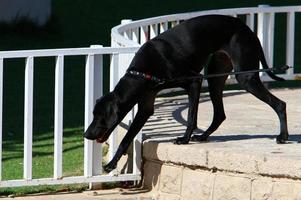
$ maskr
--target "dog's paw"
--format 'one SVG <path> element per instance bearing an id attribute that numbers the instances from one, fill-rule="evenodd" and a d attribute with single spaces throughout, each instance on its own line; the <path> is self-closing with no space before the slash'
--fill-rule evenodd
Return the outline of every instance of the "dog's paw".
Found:
<path id="1" fill-rule="evenodd" d="M 188 139 L 185 137 L 178 137 L 174 142 L 174 144 L 179 144 L 177 145 L 182 144 L 188 144 L 189 143 L 189 139 Z"/>
<path id="2" fill-rule="evenodd" d="M 277 136 L 276 141 L 277 144 L 286 144 L 287 142 L 288 138 L 284 138 L 280 136 Z"/>
<path id="3" fill-rule="evenodd" d="M 208 141 L 208 136 L 207 136 L 203 134 L 201 135 L 193 135 L 191 139 L 192 141 L 203 142 Z"/>
<path id="4" fill-rule="evenodd" d="M 115 169 L 116 168 L 116 164 L 109 163 L 103 167 L 103 170 L 107 173 L 108 173 Z"/>

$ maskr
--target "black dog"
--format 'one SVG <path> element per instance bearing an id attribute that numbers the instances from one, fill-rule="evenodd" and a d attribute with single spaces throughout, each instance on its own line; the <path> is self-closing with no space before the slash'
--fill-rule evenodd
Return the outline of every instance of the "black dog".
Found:
<path id="1" fill-rule="evenodd" d="M 94 119 L 84 135 L 87 139 L 96 140 L 100 142 L 106 141 L 110 134 L 135 104 L 138 104 L 138 111 L 129 129 L 121 143 L 113 159 L 104 167 L 104 171 L 110 171 L 115 168 L 119 159 L 126 151 L 131 142 L 150 116 L 154 113 L 154 102 L 157 93 L 164 88 L 181 87 L 187 91 L 189 99 L 189 108 L 187 129 L 183 137 L 176 138 L 175 144 L 184 144 L 188 143 L 194 130 L 197 126 L 197 114 L 201 84 L 201 80 L 199 79 L 185 81 L 171 82 L 173 84 L 163 84 L 164 80 L 169 80 L 198 75 L 207 62 L 207 74 L 229 73 L 232 69 L 236 71 L 245 71 L 259 69 L 259 60 L 264 68 L 268 68 L 261 45 L 256 35 L 239 19 L 227 16 L 217 15 L 209 15 L 189 19 L 146 42 L 139 50 L 132 61 L 125 75 L 119 82 L 113 91 L 98 100 L 93 111 Z M 257 73 L 249 73 L 235 75 L 238 83 L 249 92 L 272 107 L 280 118 L 280 134 L 277 138 L 277 143 L 284 143 L 288 138 L 286 111 L 286 103 L 273 96 L 263 85 Z M 214 109 L 214 115 L 212 123 L 202 135 L 196 135 L 192 138 L 197 141 L 207 140 L 208 136 L 216 130 L 225 119 L 222 97 L 222 93 L 227 76 L 208 78 L 209 90 Z M 276 80 L 283 80 L 271 72 L 267 72 L 270 77 Z"/>

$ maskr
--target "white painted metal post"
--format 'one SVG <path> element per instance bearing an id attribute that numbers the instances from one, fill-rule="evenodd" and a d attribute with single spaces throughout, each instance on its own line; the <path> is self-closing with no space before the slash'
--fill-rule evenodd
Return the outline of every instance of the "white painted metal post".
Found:
<path id="1" fill-rule="evenodd" d="M 287 38 L 286 45 L 286 64 L 289 66 L 294 66 L 294 56 L 295 38 L 295 14 L 294 12 L 290 12 L 288 13 L 287 14 L 287 35 L 286 33 Z M 288 76 L 289 75 L 293 75 L 294 73 L 294 68 L 292 68 L 287 71 Z"/>
<path id="2" fill-rule="evenodd" d="M 158 24 L 153 24 L 151 25 L 150 26 L 150 39 L 151 39 L 157 36 L 158 34 Z"/>
<path id="3" fill-rule="evenodd" d="M 132 41 L 137 42 L 135 43 L 139 43 L 139 29 L 138 28 L 134 28 L 133 30 L 133 34 Z"/>
<path id="4" fill-rule="evenodd" d="M 254 13 L 249 13 L 251 14 L 247 14 L 246 17 L 246 23 L 253 32 L 254 30 Z"/>
<path id="5" fill-rule="evenodd" d="M 54 116 L 55 120 L 54 127 L 54 178 L 58 179 L 62 177 L 62 162 L 63 140 L 63 98 L 64 76 L 64 56 L 61 55 L 56 57 L 55 74 L 55 111 Z"/>
<path id="6" fill-rule="evenodd" d="M 259 10 L 258 16 L 257 31 L 257 35 L 261 43 L 265 56 L 265 57 L 267 60 L 267 62 L 269 62 L 268 59 L 269 58 L 268 51 L 268 17 L 266 13 L 265 13 L 261 10 Z M 269 7 L 269 5 L 260 5 L 257 7 L 262 8 Z M 260 68 L 262 68 L 261 62 L 260 64 Z M 260 73 L 261 75 L 263 74 L 261 73 Z"/>
<path id="7" fill-rule="evenodd" d="M 24 99 L 25 97 L 24 104 L 24 158 L 23 175 L 24 179 L 32 179 L 32 148 L 33 116 L 33 88 L 34 70 L 33 66 L 34 62 L 34 58 L 32 57 L 27 57 L 26 61 L 25 72 L 25 94 Z"/>
<path id="8" fill-rule="evenodd" d="M 124 32 L 125 39 L 126 38 L 131 40 L 133 36 L 132 30 L 131 29 Z M 127 24 L 133 21 L 130 19 L 123 19 L 122 21 L 121 19 L 121 24 Z"/>
<path id="9" fill-rule="evenodd" d="M 168 22 L 161 22 L 160 25 L 160 33 L 162 33 L 166 31 L 167 29 L 168 31 Z"/>
<path id="10" fill-rule="evenodd" d="M 119 58 L 119 54 L 115 54 L 115 53 L 111 55 L 110 73 L 110 91 L 113 91 L 119 79 L 118 74 L 119 74 L 118 69 Z M 109 159 L 111 160 L 113 157 L 117 149 L 117 145 L 116 142 L 117 138 L 118 126 L 117 126 L 112 133 L 109 138 Z"/>
<path id="11" fill-rule="evenodd" d="M 274 53 L 274 36 L 275 18 L 275 14 L 273 13 L 268 13 L 267 16 L 267 49 L 267 57 L 266 57 L 268 65 L 271 67 L 273 67 Z"/>
<path id="12" fill-rule="evenodd" d="M 178 19 L 177 21 L 172 21 L 171 23 L 171 27 L 173 27 L 179 24 L 179 23 Z"/>
<path id="13" fill-rule="evenodd" d="M 141 169 L 142 155 L 141 156 L 142 148 L 142 131 L 141 129 L 135 138 L 134 137 L 133 148 L 133 174 L 138 175 L 142 174 L 141 173 Z M 138 108 L 138 106 L 135 106 L 135 110 L 134 108 L 132 115 L 133 114 L 132 118 L 133 120 L 135 116 Z"/>
<path id="14" fill-rule="evenodd" d="M 93 119 L 93 115 L 94 95 L 94 65 L 94 55 L 89 54 L 86 59 L 85 74 L 85 116 L 84 129 L 87 130 L 88 126 L 89 126 Z M 92 140 L 84 139 L 84 176 L 87 177 L 91 177 L 93 174 L 93 142 Z"/>
<path id="15" fill-rule="evenodd" d="M 101 97 L 103 94 L 103 55 L 99 54 L 101 55 L 94 55 L 94 60 L 93 65 L 94 63 L 94 67 L 93 87 L 94 85 L 93 92 L 93 108 L 97 99 Z M 92 168 L 92 174 L 93 176 L 100 175 L 102 172 L 102 144 L 100 144 L 95 141 L 93 141 L 93 156 L 92 161 L 93 159 Z M 97 183 L 90 183 L 90 188 L 93 189 L 99 189 L 101 188 L 101 184 Z M 92 45 L 89 47 L 94 48 L 101 48 L 104 46 L 100 45 Z"/>
<path id="16" fill-rule="evenodd" d="M 3 138 L 2 140 L 3 135 L 2 131 L 3 131 L 2 127 L 3 107 L 3 58 L 0 58 L 0 182 L 2 179 L 2 146 Z"/>
<path id="17" fill-rule="evenodd" d="M 142 26 L 144 27 L 140 27 L 140 43 L 141 45 L 145 43 L 148 39 L 148 33 L 149 35 L 148 26 Z"/>

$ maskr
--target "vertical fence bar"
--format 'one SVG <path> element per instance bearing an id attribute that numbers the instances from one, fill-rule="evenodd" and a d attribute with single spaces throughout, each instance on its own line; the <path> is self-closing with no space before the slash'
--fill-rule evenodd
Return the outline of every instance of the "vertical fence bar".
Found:
<path id="1" fill-rule="evenodd" d="M 267 51 L 267 62 L 271 68 L 272 66 L 273 68 L 274 54 L 274 36 L 275 18 L 275 13 L 269 13 L 268 15 L 267 28 L 268 30 L 267 34 L 268 34 L 267 40 L 268 38 Z"/>
<path id="2" fill-rule="evenodd" d="M 133 35 L 132 36 L 132 41 L 139 43 L 139 29 L 138 28 L 134 28 L 132 31 Z"/>
<path id="3" fill-rule="evenodd" d="M 141 156 L 142 150 L 142 131 L 141 129 L 134 139 L 133 146 L 133 174 L 138 175 L 142 174 L 141 173 L 141 169 L 142 155 Z M 132 118 L 133 120 L 135 116 L 138 108 L 138 106 L 135 106 L 132 113 Z"/>
<path id="4" fill-rule="evenodd" d="M 286 64 L 290 66 L 294 66 L 294 55 L 295 37 L 295 14 L 294 12 L 290 12 L 288 13 L 287 14 L 287 33 L 286 50 Z M 293 75 L 294 73 L 294 68 L 292 68 L 287 71 L 288 76 L 289 75 Z"/>
<path id="5" fill-rule="evenodd" d="M 94 60 L 93 65 L 94 63 L 94 67 L 93 87 L 94 85 L 93 92 L 93 106 L 98 98 L 100 98 L 103 94 L 103 55 L 94 55 Z M 93 159 L 92 175 L 100 175 L 102 172 L 102 144 L 100 144 L 95 141 L 93 141 L 93 156 L 92 161 Z M 93 189 L 100 189 L 102 185 L 100 184 L 102 183 L 90 183 L 90 188 Z M 104 46 L 100 45 L 92 45 L 91 48 L 101 48 Z"/>
<path id="6" fill-rule="evenodd" d="M 124 33 L 125 38 L 126 38 L 131 40 L 133 36 L 132 31 L 130 28 L 128 31 L 127 29 Z M 132 22 L 132 20 L 130 19 L 123 19 L 122 21 L 121 19 L 121 24 L 127 24 Z"/>
<path id="7" fill-rule="evenodd" d="M 148 30 L 148 26 L 142 26 L 144 27 L 140 27 L 140 44 L 144 44 L 148 39 L 149 31 Z"/>
<path id="8" fill-rule="evenodd" d="M 249 13 L 251 14 L 247 14 L 246 17 L 246 23 L 253 32 L 254 30 L 254 13 Z"/>
<path id="9" fill-rule="evenodd" d="M 54 130 L 54 178 L 58 179 L 62 177 L 62 162 L 63 140 L 63 98 L 64 76 L 64 56 L 60 55 L 56 57 L 55 74 L 55 110 L 54 117 L 55 115 Z"/>
<path id="10" fill-rule="evenodd" d="M 33 66 L 34 62 L 34 58 L 30 56 L 31 57 L 27 57 L 26 61 L 25 72 L 25 92 L 24 99 L 25 97 L 24 104 L 24 158 L 23 175 L 24 179 L 32 179 L 32 141 L 33 113 L 33 88 L 34 70 Z"/>
<path id="11" fill-rule="evenodd" d="M 158 24 L 153 24 L 151 25 L 150 26 L 150 39 L 151 39 L 157 36 L 158 34 Z"/>
<path id="12" fill-rule="evenodd" d="M 268 31 L 267 27 L 268 21 L 267 23 L 268 18 L 266 13 L 265 13 L 261 10 L 259 10 L 258 16 L 257 31 L 257 35 L 260 41 L 266 58 L 268 57 Z M 260 5 L 257 7 L 261 8 L 270 7 L 267 5 Z M 260 64 L 260 68 L 262 68 L 261 62 Z M 262 75 L 262 73 L 259 74 Z"/>
<path id="13" fill-rule="evenodd" d="M 2 139 L 3 135 L 2 131 L 3 131 L 2 127 L 3 107 L 3 58 L 0 58 L 0 182 L 2 179 Z"/>
<path id="14" fill-rule="evenodd" d="M 119 79 L 118 62 L 119 64 L 119 54 L 115 53 L 113 55 L 112 53 L 110 68 L 110 91 L 113 91 Z M 118 127 L 116 127 L 112 133 L 109 138 L 109 159 L 111 160 L 113 157 L 116 151 L 117 147 L 116 141 L 117 139 Z"/>
<path id="15" fill-rule="evenodd" d="M 160 33 L 162 33 L 166 31 L 167 29 L 168 31 L 168 22 L 161 22 L 160 25 Z"/>
<path id="16" fill-rule="evenodd" d="M 87 55 L 86 61 L 85 72 L 85 117 L 84 128 L 86 131 L 88 127 L 92 121 L 93 117 L 94 93 L 93 95 L 94 89 L 94 59 L 94 55 Z M 84 139 L 84 176 L 87 177 L 91 177 L 93 174 L 93 142 L 92 140 Z"/>
<path id="17" fill-rule="evenodd" d="M 171 23 L 171 27 L 173 27 L 179 24 L 179 23 L 178 19 L 177 21 L 172 21 Z"/>

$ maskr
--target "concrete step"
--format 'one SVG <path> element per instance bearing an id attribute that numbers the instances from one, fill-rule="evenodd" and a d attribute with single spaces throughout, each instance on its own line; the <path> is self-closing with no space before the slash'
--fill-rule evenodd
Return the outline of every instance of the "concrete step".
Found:
<path id="1" fill-rule="evenodd" d="M 225 94 L 224 101 L 227 119 L 217 131 L 210 137 L 210 141 L 201 143 L 191 142 L 186 145 L 174 145 L 173 140 L 184 133 L 187 113 L 187 103 L 183 102 L 186 96 L 176 97 L 173 105 L 171 97 L 167 99 L 168 104 L 164 107 L 164 99 L 160 99 L 160 105 L 157 109 L 161 111 L 175 109 L 171 114 L 176 118 L 172 123 L 173 128 L 167 123 L 154 126 L 151 132 L 146 135 L 146 139 L 144 143 L 143 154 L 145 162 L 144 167 L 144 185 L 155 193 L 162 199 L 240 199 L 301 199 L 301 125 L 300 121 L 301 115 L 301 107 L 299 101 L 301 94 L 301 89 L 289 90 L 275 90 L 271 92 L 287 103 L 288 124 L 290 135 L 290 141 L 284 145 L 276 144 L 275 138 L 279 131 L 279 122 L 276 114 L 272 109 L 249 94 L 240 91 L 232 92 Z M 212 117 L 212 107 L 210 101 L 203 101 L 201 96 L 199 108 L 198 124 L 200 128 L 199 133 L 210 125 Z M 181 102 L 181 106 L 176 106 L 177 102 Z"/>

